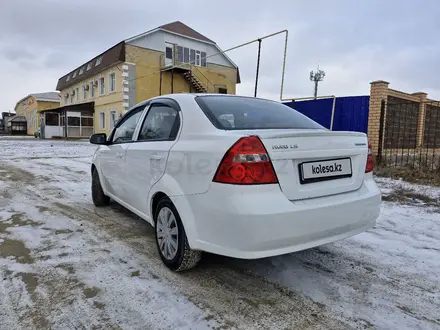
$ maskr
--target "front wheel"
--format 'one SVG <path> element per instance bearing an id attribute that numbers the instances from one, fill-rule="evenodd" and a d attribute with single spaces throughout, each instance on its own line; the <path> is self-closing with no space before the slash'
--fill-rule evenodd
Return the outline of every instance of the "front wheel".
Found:
<path id="1" fill-rule="evenodd" d="M 155 224 L 156 242 L 159 253 L 162 260 L 167 267 L 174 271 L 181 271 L 195 267 L 201 259 L 201 251 L 191 250 L 185 232 L 184 228 L 179 215 L 173 204 L 166 196 L 159 201 L 155 214 Z"/>
<path id="2" fill-rule="evenodd" d="M 110 204 L 110 199 L 109 197 L 105 195 L 100 182 L 99 174 L 97 169 L 94 169 L 92 175 L 92 198 L 94 205 L 98 207 L 101 206 L 105 206 Z"/>

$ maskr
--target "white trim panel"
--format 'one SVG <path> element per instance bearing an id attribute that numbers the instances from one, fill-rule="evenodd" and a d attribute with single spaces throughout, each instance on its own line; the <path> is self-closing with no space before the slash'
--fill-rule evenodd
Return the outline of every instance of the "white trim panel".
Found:
<path id="1" fill-rule="evenodd" d="M 160 29 L 154 30 L 133 38 L 126 40 L 127 43 L 136 46 L 156 50 L 161 52 L 165 52 L 165 43 L 173 44 L 201 51 L 206 52 L 208 56 L 216 54 L 222 51 L 215 43 L 211 43 L 201 40 L 189 37 L 176 33 Z M 220 65 L 237 68 L 237 65 L 225 54 L 218 54 L 207 59 L 207 62 Z"/>

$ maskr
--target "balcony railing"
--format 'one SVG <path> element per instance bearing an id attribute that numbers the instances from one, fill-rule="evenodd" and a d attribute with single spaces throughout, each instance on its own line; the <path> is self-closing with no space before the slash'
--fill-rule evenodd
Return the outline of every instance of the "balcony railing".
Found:
<path id="1" fill-rule="evenodd" d="M 215 93 L 216 89 L 214 85 L 209 79 L 198 67 L 198 66 L 187 63 L 181 62 L 176 59 L 173 59 L 172 63 L 166 67 L 165 62 L 165 57 L 162 53 L 161 58 L 161 68 L 163 69 L 167 69 L 169 70 L 173 68 L 179 68 L 189 70 L 195 78 L 199 80 L 202 85 L 206 88 L 208 93 Z"/>

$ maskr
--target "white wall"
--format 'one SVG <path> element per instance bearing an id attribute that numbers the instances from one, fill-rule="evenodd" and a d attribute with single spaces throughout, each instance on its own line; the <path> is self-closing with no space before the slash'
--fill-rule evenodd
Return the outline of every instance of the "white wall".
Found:
<path id="1" fill-rule="evenodd" d="M 192 39 L 159 30 L 153 33 L 132 41 L 128 42 L 128 44 L 141 47 L 160 51 L 165 53 L 165 42 L 174 44 L 192 49 L 198 50 L 205 53 L 209 56 L 219 52 L 219 50 L 213 45 Z M 223 55 L 217 55 L 212 57 L 207 58 L 206 62 L 230 67 L 234 67 L 227 58 Z"/>
<path id="2" fill-rule="evenodd" d="M 47 139 L 51 138 L 54 136 L 64 136 L 63 133 L 63 127 L 59 126 L 45 126 L 45 131 L 44 131 L 46 140 Z"/>
<path id="3" fill-rule="evenodd" d="M 144 48 L 147 48 L 163 52 L 165 52 L 164 32 L 160 30 L 129 42 L 127 42 L 128 44 Z"/>

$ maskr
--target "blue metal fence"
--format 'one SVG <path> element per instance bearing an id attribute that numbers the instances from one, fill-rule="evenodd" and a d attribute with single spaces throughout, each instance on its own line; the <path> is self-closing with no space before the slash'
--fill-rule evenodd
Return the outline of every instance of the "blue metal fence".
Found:
<path id="1" fill-rule="evenodd" d="M 338 131 L 357 131 L 367 133 L 368 125 L 369 103 L 369 96 L 353 96 L 349 97 L 336 97 L 335 110 L 333 124 L 333 130 Z M 283 103 L 286 105 L 295 109 L 327 128 L 331 128 L 330 127 L 333 98 L 321 99 L 289 102 Z"/>

